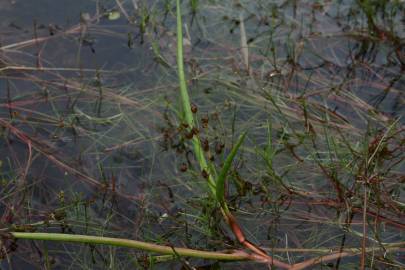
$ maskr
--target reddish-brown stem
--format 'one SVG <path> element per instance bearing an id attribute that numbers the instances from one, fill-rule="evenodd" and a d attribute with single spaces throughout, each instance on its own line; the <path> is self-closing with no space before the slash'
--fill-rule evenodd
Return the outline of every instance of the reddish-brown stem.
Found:
<path id="1" fill-rule="evenodd" d="M 252 243 L 246 239 L 242 230 L 238 224 L 235 218 L 230 212 L 226 212 L 226 214 L 224 210 L 225 217 L 229 225 L 235 236 L 242 245 L 253 252 L 255 258 L 260 261 L 264 261 L 270 264 L 271 265 L 285 269 L 290 269 L 291 265 L 288 264 L 275 259 L 271 256 L 270 256 L 263 250 L 259 247 Z"/>
<path id="2" fill-rule="evenodd" d="M 364 190 L 363 215 L 363 233 L 362 244 L 361 263 L 361 269 L 364 270 L 365 268 L 366 251 L 367 227 L 366 220 L 367 222 L 367 202 L 368 198 L 367 193 L 367 185 L 364 186 Z"/>
<path id="3" fill-rule="evenodd" d="M 336 253 L 319 257 L 306 260 L 306 261 L 292 265 L 289 269 L 292 270 L 299 270 L 304 269 L 317 264 L 322 263 L 329 261 L 336 260 L 336 259 L 348 256 L 350 256 L 354 255 L 353 253 L 345 252 L 339 252 L 341 253 Z"/>

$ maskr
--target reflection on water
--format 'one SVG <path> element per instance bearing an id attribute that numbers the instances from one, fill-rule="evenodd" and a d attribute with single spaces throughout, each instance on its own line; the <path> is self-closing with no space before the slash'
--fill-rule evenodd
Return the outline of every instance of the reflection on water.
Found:
<path id="1" fill-rule="evenodd" d="M 405 34 L 402 16 L 405 11 L 399 1 L 339 1 L 335 2 L 289 1 L 197 1 L 183 2 L 185 61 L 191 96 L 197 106 L 198 134 L 188 134 L 173 112 L 178 107 L 175 47 L 174 1 L 16 1 L 0 2 L 0 82 L 1 168 L 2 187 L 0 191 L 1 227 L 9 227 L 13 224 L 37 224 L 37 229 L 125 237 L 204 249 L 224 249 L 236 247 L 231 232 L 220 222 L 221 217 L 206 197 L 205 182 L 190 151 L 187 137 L 199 136 L 204 143 L 207 157 L 219 168 L 237 135 L 244 130 L 249 130 L 249 139 L 229 179 L 229 204 L 254 241 L 265 247 L 328 248 L 358 247 L 362 228 L 363 198 L 356 193 L 363 190 L 366 175 L 370 195 L 367 216 L 375 229 L 369 233 L 369 241 L 377 244 L 400 241 L 405 224 L 401 223 L 403 192 L 398 185 L 403 169 L 400 149 L 403 138 Z M 27 244 L 22 242 L 11 261 L 3 261 L 2 266 L 29 269 L 52 265 L 56 268 L 75 267 L 106 268 L 110 260 L 120 264 L 119 269 L 125 269 L 133 251 L 114 252 L 112 260 L 106 254 L 108 248 L 51 244 Z M 314 254 L 295 254 L 288 258 L 281 252 L 279 257 L 297 262 Z M 335 268 L 356 262 L 357 258 L 331 262 Z M 362 161 L 364 150 L 369 153 L 366 164 Z M 381 223 L 389 229 L 381 231 L 376 229 Z M 173 263 L 172 268 L 180 268 L 183 263 Z"/>

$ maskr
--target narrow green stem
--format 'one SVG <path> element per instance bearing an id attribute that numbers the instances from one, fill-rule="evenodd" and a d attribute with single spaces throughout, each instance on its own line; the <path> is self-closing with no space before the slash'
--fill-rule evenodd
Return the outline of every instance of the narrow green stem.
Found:
<path id="1" fill-rule="evenodd" d="M 182 23 L 180 5 L 180 1 L 178 0 L 177 1 L 176 7 L 177 15 L 177 57 L 178 73 L 179 81 L 182 106 L 186 122 L 193 127 L 194 121 L 192 113 L 190 104 L 190 100 L 187 89 L 185 75 L 184 70 L 183 47 Z"/>
<path id="2" fill-rule="evenodd" d="M 180 0 L 176 0 L 177 34 L 177 59 L 179 83 L 180 87 L 181 101 L 184 115 L 186 123 L 192 128 L 195 127 L 195 123 L 193 115 L 191 108 L 190 100 L 187 88 L 184 70 L 183 47 L 182 22 L 180 4 Z M 211 191 L 214 196 L 216 184 L 212 175 L 214 172 L 208 167 L 201 144 L 200 140 L 194 135 L 192 141 L 194 152 L 196 158 L 199 163 L 201 170 L 206 170 L 210 172 L 208 176 L 208 184 Z"/>
<path id="3" fill-rule="evenodd" d="M 177 256 L 193 257 L 205 259 L 222 260 L 232 261 L 241 260 L 251 260 L 252 258 L 250 255 L 242 251 L 238 251 L 231 253 L 214 252 L 167 246 L 158 245 L 134 240 L 116 238 L 81 235 L 54 233 L 38 233 L 16 232 L 10 233 L 16 238 L 21 239 L 40 240 L 64 242 L 69 242 L 87 244 L 100 244 L 121 247 L 133 248 L 156 253 Z"/>

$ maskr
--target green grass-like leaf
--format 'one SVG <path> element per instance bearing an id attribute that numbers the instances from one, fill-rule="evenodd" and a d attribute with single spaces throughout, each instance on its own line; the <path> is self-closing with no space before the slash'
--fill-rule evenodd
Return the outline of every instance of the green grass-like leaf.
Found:
<path id="1" fill-rule="evenodd" d="M 222 168 L 222 169 L 219 174 L 216 181 L 216 197 L 218 201 L 226 212 L 229 212 L 228 208 L 225 201 L 225 182 L 227 174 L 231 167 L 233 160 L 236 155 L 246 136 L 246 132 L 245 132 L 239 136 L 237 143 L 236 143 L 227 157 Z"/>

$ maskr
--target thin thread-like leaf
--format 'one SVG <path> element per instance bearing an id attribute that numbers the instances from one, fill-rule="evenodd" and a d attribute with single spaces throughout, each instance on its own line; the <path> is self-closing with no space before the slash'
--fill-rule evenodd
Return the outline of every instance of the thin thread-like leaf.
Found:
<path id="1" fill-rule="evenodd" d="M 241 51 L 243 58 L 242 58 L 245 65 L 246 70 L 250 71 L 249 60 L 249 48 L 247 42 L 247 37 L 244 23 L 244 19 L 242 14 L 241 12 L 239 16 L 240 26 L 241 44 Z"/>

